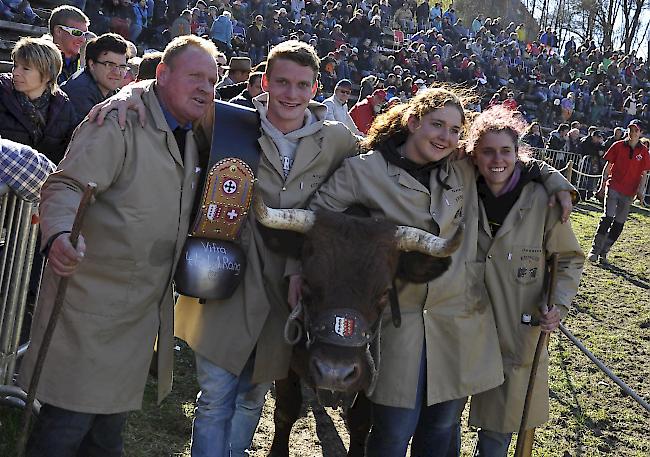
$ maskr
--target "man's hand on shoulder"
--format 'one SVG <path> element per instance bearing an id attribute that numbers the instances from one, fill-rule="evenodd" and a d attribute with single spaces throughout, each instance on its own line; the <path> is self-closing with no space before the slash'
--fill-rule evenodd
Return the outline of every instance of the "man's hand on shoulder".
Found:
<path id="1" fill-rule="evenodd" d="M 106 116 L 113 110 L 117 110 L 118 114 L 118 123 L 123 130 L 126 126 L 127 113 L 129 109 L 137 112 L 141 127 L 144 127 L 146 123 L 146 109 L 142 99 L 144 88 L 137 85 L 129 85 L 124 87 L 116 94 L 93 107 L 88 114 L 88 118 L 90 122 L 95 122 L 100 126 L 102 125 Z"/>
<path id="2" fill-rule="evenodd" d="M 48 265 L 52 268 L 53 272 L 59 276 L 66 277 L 71 276 L 75 272 L 85 255 L 86 248 L 84 239 L 82 235 L 79 236 L 76 250 L 72 245 L 69 233 L 61 233 L 52 243 L 48 255 Z"/>

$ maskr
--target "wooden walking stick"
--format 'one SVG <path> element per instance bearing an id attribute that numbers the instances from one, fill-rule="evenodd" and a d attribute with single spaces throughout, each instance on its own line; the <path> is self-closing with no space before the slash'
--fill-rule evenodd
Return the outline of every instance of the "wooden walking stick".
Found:
<path id="1" fill-rule="evenodd" d="M 60 314 L 63 306 L 63 302 L 68 284 L 68 277 L 61 277 L 58 284 L 57 291 L 49 320 L 38 353 L 28 390 L 26 403 L 22 418 L 22 428 L 16 448 L 17 452 L 17 457 L 23 457 L 25 452 L 34 401 L 39 380 L 50 343 Z M 96 190 L 97 185 L 91 182 L 87 184 L 83 195 L 78 207 L 70 235 L 70 241 L 73 247 L 76 249 L 81 228 L 86 211 Z"/>
<path id="2" fill-rule="evenodd" d="M 526 429 L 529 414 L 529 410 L 535 383 L 537 371 L 540 359 L 544 349 L 548 344 L 550 333 L 541 332 L 538 341 L 531 368 L 531 371 L 523 409 L 522 417 L 516 443 L 515 457 L 530 457 L 534 440 L 535 428 Z M 550 262 L 550 268 L 547 303 L 546 306 L 548 312 L 554 305 L 553 300 L 557 280 L 558 254 L 554 253 L 551 257 Z"/>

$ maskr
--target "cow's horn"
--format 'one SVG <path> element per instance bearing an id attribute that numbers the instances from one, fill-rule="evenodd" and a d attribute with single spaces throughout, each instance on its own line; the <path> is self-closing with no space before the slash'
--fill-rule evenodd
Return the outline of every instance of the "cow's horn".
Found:
<path id="1" fill-rule="evenodd" d="M 447 239 L 441 238 L 423 230 L 414 227 L 406 226 L 398 226 L 396 233 L 396 237 L 399 251 L 414 251 L 426 254 L 435 257 L 447 257 L 457 250 L 462 241 L 463 235 L 463 226 L 461 225 L 451 239 Z"/>
<path id="2" fill-rule="evenodd" d="M 289 230 L 301 233 L 305 233 L 310 230 L 314 223 L 315 219 L 315 215 L 313 211 L 298 209 L 275 209 L 267 207 L 259 194 L 255 194 L 253 205 L 257 220 L 263 225 L 270 228 L 281 230 Z"/>

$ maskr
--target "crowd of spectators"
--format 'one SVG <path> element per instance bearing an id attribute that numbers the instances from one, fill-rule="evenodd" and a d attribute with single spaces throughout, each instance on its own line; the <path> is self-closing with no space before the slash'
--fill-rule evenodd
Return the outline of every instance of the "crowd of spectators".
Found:
<path id="1" fill-rule="evenodd" d="M 610 49 L 600 49 L 593 40 L 578 44 L 571 35 L 562 44 L 554 31 L 548 28 L 533 36 L 523 24 L 505 23 L 499 17 L 491 18 L 481 14 L 465 23 L 449 0 L 442 3 L 424 0 L 372 0 L 351 1 L 317 0 L 109 0 L 72 2 L 89 17 L 89 30 L 97 35 L 112 32 L 136 44 L 140 54 L 162 48 L 175 36 L 194 34 L 212 39 L 225 56 L 224 67 L 231 58 L 248 57 L 253 67 L 264 60 L 271 46 L 288 39 L 297 39 L 313 44 L 321 57 L 320 86 L 316 99 L 320 102 L 332 97 L 339 82 L 350 81 L 353 95 L 348 107 L 365 100 L 379 90 L 385 95 L 385 102 L 408 99 L 424 88 L 440 82 L 463 84 L 480 95 L 471 108 L 479 111 L 495 104 L 502 104 L 522 112 L 539 134 L 530 136 L 537 147 L 545 146 L 568 152 L 579 152 L 581 141 L 596 129 L 602 144 L 616 126 L 627 126 L 632 119 L 639 119 L 644 126 L 650 125 L 650 73 L 647 63 L 641 58 Z M 0 5 L 10 12 L 26 15 L 31 9 L 28 1 L 0 0 Z M 543 133 L 555 128 L 550 135 Z"/>

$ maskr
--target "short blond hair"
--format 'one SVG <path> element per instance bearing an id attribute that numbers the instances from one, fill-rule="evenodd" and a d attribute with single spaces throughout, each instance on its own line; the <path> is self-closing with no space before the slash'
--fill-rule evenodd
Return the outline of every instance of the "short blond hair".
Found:
<path id="1" fill-rule="evenodd" d="M 172 68 L 174 59 L 187 49 L 190 47 L 198 48 L 208 53 L 215 58 L 217 57 L 218 50 L 213 42 L 193 35 L 185 35 L 174 38 L 166 47 L 162 55 L 161 62 Z"/>
<path id="2" fill-rule="evenodd" d="M 13 63 L 20 62 L 36 69 L 40 74 L 43 80 L 47 80 L 47 85 L 52 94 L 57 88 L 57 79 L 62 69 L 63 63 L 61 53 L 52 41 L 42 38 L 25 37 L 19 40 L 13 50 L 11 55 Z"/>
<path id="3" fill-rule="evenodd" d="M 56 27 L 60 25 L 65 25 L 69 21 L 84 22 L 89 26 L 90 21 L 87 15 L 83 11 L 73 6 L 67 5 L 63 5 L 53 9 L 48 24 L 50 34 L 53 34 Z"/>

